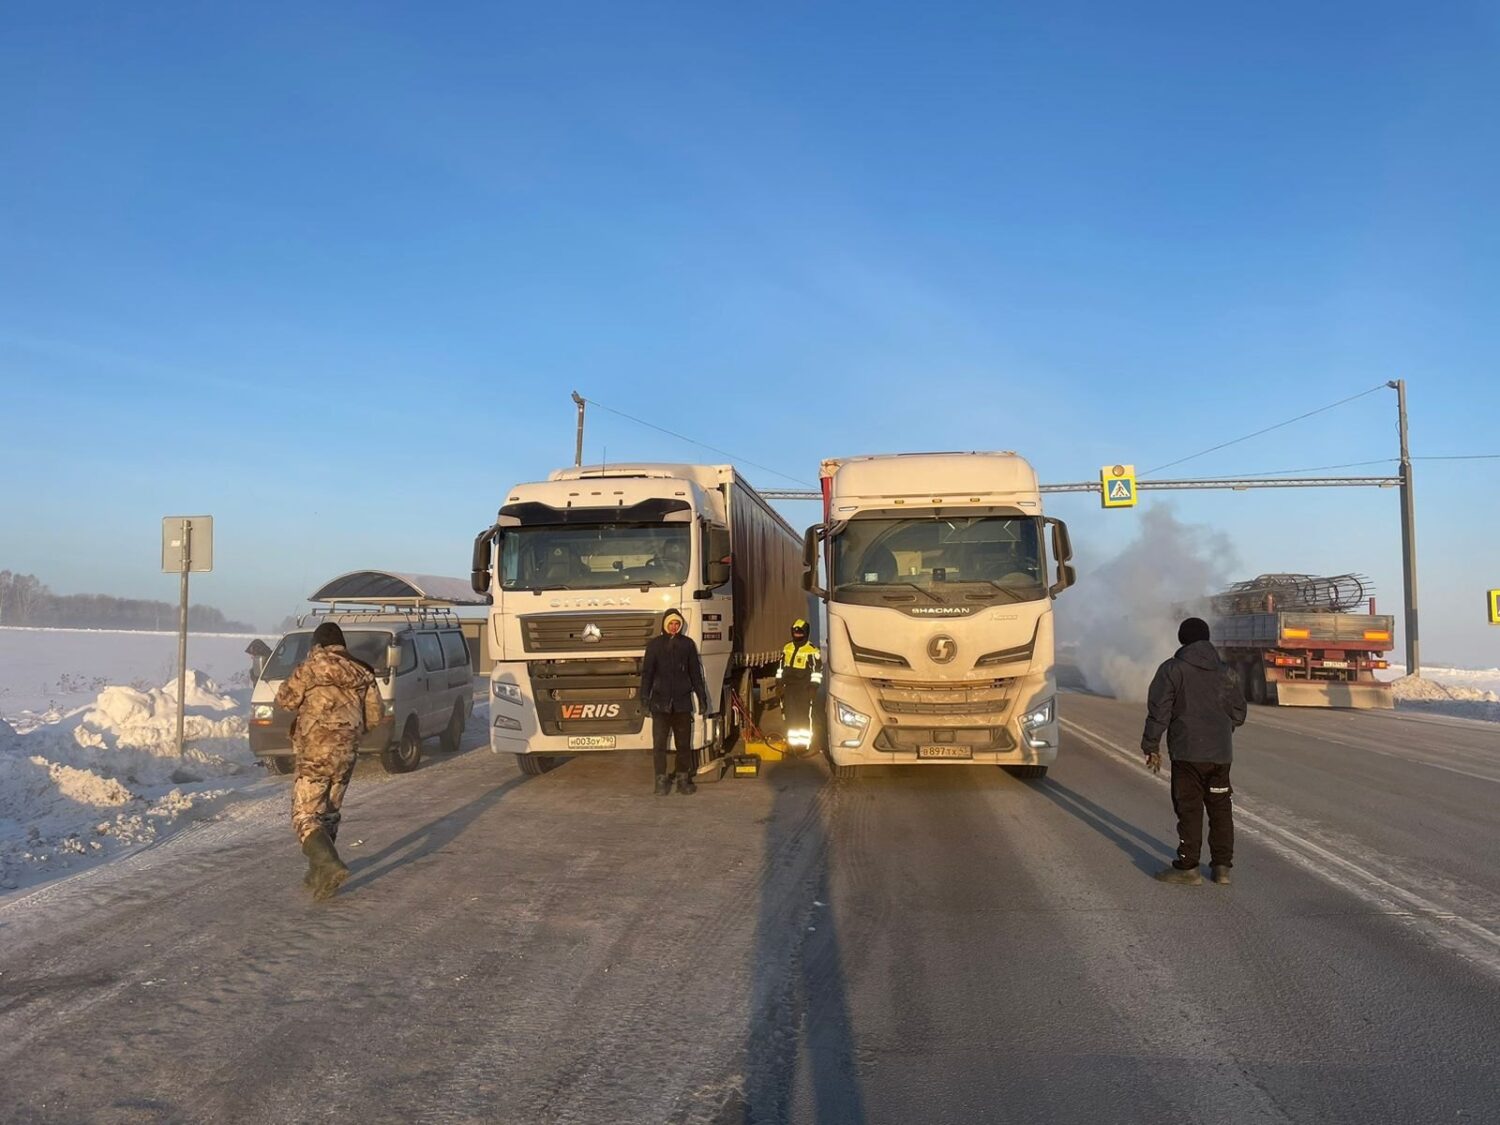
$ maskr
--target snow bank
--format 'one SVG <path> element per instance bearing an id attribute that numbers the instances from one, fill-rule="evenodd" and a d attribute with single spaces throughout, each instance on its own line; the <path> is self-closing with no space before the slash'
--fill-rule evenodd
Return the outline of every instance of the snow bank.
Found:
<path id="1" fill-rule="evenodd" d="M 1410 711 L 1500 723 L 1500 695 L 1487 684 L 1500 684 L 1500 669 L 1479 670 L 1429 668 L 1420 676 L 1400 676 L 1390 682 L 1398 710 Z"/>
<path id="2" fill-rule="evenodd" d="M 63 715 L 54 710 L 17 727 L 0 719 L 0 889 L 14 888 L 37 877 L 74 866 L 86 857 L 104 857 L 159 837 L 189 812 L 263 777 L 248 746 L 247 726 L 241 705 L 203 672 L 194 670 L 188 676 L 184 725 L 185 751 L 180 758 L 176 751 L 176 680 L 152 689 L 106 685 L 90 706 Z"/>

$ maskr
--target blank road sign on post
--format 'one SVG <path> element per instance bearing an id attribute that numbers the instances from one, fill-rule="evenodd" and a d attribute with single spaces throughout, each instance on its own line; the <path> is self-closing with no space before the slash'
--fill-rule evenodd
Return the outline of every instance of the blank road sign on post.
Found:
<path id="1" fill-rule="evenodd" d="M 178 573 L 184 570 L 184 556 L 189 564 L 186 569 L 192 572 L 210 572 L 213 568 L 213 521 L 211 516 L 187 516 L 183 517 L 164 517 L 162 527 L 162 570 L 167 573 Z"/>
<path id="2" fill-rule="evenodd" d="M 1488 622 L 1493 625 L 1500 625 L 1500 589 L 1490 589 L 1488 593 Z"/>
<path id="3" fill-rule="evenodd" d="M 1137 484 L 1133 465 L 1116 464 L 1101 467 L 1100 474 L 1101 500 L 1104 508 L 1132 507 L 1136 505 L 1137 495 Z"/>

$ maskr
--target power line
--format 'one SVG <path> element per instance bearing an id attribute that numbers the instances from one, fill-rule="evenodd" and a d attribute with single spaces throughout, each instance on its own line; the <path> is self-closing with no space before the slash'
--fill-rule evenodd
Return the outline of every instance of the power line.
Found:
<path id="1" fill-rule="evenodd" d="M 788 475 L 779 471 L 738 456 L 728 451 L 695 440 L 650 422 L 634 417 L 591 398 L 585 398 L 588 404 L 703 449 L 709 450 L 730 459 L 734 463 L 748 465 L 784 479 L 812 487 L 808 481 Z"/>
<path id="2" fill-rule="evenodd" d="M 1486 454 L 1484 455 L 1431 455 L 1414 457 L 1410 460 L 1443 460 L 1458 461 L 1473 460 L 1500 459 L 1500 454 Z"/>
<path id="3" fill-rule="evenodd" d="M 1180 479 L 1191 481 L 1225 479 L 1232 476 L 1236 478 L 1265 477 L 1284 475 L 1293 475 L 1306 472 L 1317 472 L 1356 467 L 1366 467 L 1372 465 L 1396 462 L 1399 458 L 1391 457 L 1357 462 L 1279 470 L 1265 471 L 1249 474 L 1217 474 L 1201 477 L 1188 477 Z"/>
<path id="4" fill-rule="evenodd" d="M 1377 391 L 1387 389 L 1387 383 L 1381 383 L 1367 390 L 1330 404 L 1305 413 L 1239 438 L 1224 442 L 1199 452 L 1162 465 L 1147 471 L 1143 476 L 1148 476 L 1165 469 L 1262 435 L 1364 397 Z"/>

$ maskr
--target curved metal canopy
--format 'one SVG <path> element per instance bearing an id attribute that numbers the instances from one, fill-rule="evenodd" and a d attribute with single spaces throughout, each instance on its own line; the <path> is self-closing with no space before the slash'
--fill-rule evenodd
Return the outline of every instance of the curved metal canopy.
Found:
<path id="1" fill-rule="evenodd" d="M 341 575 L 326 583 L 309 597 L 309 601 L 395 605 L 485 605 L 490 602 L 487 596 L 474 593 L 468 580 L 441 576 L 409 574 L 378 570 L 360 570 Z"/>

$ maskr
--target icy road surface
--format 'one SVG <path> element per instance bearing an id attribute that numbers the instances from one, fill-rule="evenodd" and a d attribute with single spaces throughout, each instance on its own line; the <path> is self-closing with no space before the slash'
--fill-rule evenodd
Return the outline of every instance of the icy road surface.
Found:
<path id="1" fill-rule="evenodd" d="M 1139 707 L 1067 694 L 1063 759 L 1040 785 L 985 768 L 879 769 L 851 784 L 833 784 L 817 762 L 773 766 L 758 780 L 703 785 L 695 797 L 653 798 L 644 756 L 579 758 L 535 779 L 481 749 L 430 759 L 407 777 L 360 767 L 340 839 L 355 874 L 333 903 L 313 905 L 298 884 L 304 866 L 288 831 L 285 781 L 268 779 L 216 817 L 117 861 L 0 901 L 0 1106 L 12 1121 L 853 1122 L 1450 1122 L 1500 1119 L 1500 752 L 1493 725 L 1402 714 L 1252 709 L 1235 765 L 1240 834 L 1234 887 L 1171 888 L 1148 877 L 1170 858 L 1174 834 L 1166 785 L 1138 767 Z"/>

